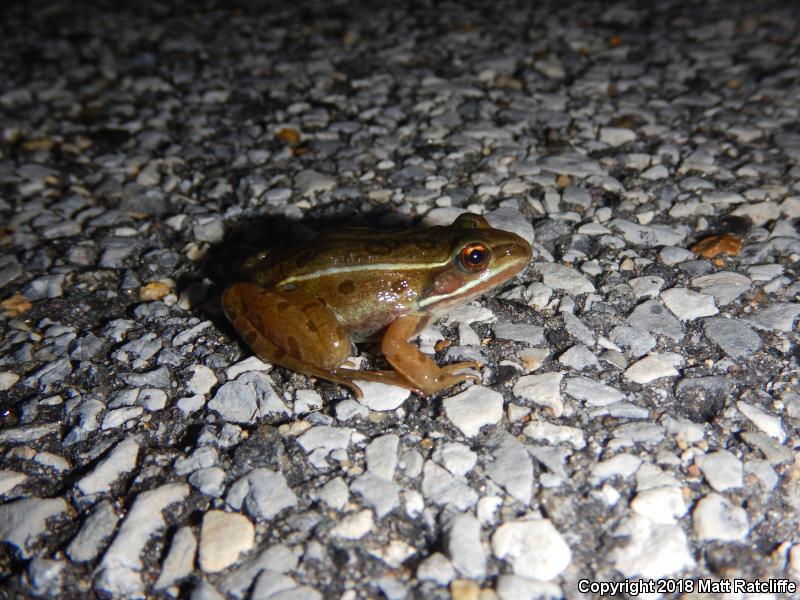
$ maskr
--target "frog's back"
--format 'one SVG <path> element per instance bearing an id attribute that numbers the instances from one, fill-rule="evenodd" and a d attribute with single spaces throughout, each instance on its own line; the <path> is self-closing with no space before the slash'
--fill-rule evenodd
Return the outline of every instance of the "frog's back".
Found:
<path id="1" fill-rule="evenodd" d="M 325 232 L 304 245 L 280 248 L 252 257 L 244 265 L 245 277 L 261 287 L 298 288 L 323 301 L 356 341 L 369 339 L 395 319 L 417 310 L 419 299 L 430 285 L 433 278 L 450 264 L 450 242 L 430 230 L 386 231 L 355 228 Z"/>
<path id="2" fill-rule="evenodd" d="M 243 267 L 245 278 L 262 287 L 277 287 L 291 285 L 325 275 L 361 272 L 370 275 L 395 267 L 407 269 L 411 267 L 417 269 L 421 265 L 445 265 L 450 259 L 451 241 L 442 238 L 436 230 L 448 228 L 413 229 L 398 231 L 386 231 L 363 228 L 349 228 L 324 232 L 308 242 L 277 247 L 249 258 Z"/>

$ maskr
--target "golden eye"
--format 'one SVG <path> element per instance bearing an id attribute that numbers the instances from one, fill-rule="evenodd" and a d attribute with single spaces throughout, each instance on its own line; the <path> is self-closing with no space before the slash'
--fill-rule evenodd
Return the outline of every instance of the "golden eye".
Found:
<path id="1" fill-rule="evenodd" d="M 488 265 L 490 254 L 489 250 L 485 245 L 478 243 L 469 243 L 460 252 L 460 260 L 462 265 L 467 271 L 476 272 L 483 270 Z"/>

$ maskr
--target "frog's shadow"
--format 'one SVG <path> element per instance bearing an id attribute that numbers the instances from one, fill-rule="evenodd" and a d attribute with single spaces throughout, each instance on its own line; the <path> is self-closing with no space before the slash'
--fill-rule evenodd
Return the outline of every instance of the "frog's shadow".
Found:
<path id="1" fill-rule="evenodd" d="M 222 241 L 211 246 L 204 262 L 201 267 L 202 274 L 216 284 L 220 291 L 240 277 L 240 267 L 247 258 L 259 252 L 286 245 L 297 244 L 307 241 L 324 231 L 352 227 L 365 227 L 390 230 L 399 227 L 408 227 L 411 223 L 411 219 L 385 211 L 360 212 L 352 215 L 342 214 L 319 216 L 308 216 L 298 220 L 293 220 L 281 215 L 271 215 L 247 216 L 229 225 Z"/>

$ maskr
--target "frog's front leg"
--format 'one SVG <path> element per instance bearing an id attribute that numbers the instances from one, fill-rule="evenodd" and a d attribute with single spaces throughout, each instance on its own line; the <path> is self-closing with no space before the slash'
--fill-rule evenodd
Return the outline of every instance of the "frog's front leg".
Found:
<path id="1" fill-rule="evenodd" d="M 344 384 L 360 395 L 360 391 L 352 382 L 350 377 L 336 377 L 336 368 L 350 356 L 351 344 L 349 334 L 340 324 L 333 313 L 318 299 L 300 290 L 264 288 L 248 283 L 236 283 L 227 288 L 222 299 L 223 309 L 237 331 L 260 359 L 300 372 Z"/>
<path id="2" fill-rule="evenodd" d="M 388 361 L 407 382 L 405 386 L 418 390 L 427 395 L 432 395 L 442 390 L 468 380 L 480 382 L 480 376 L 469 373 L 455 373 L 468 368 L 478 369 L 480 365 L 473 361 L 456 363 L 440 367 L 410 342 L 426 325 L 432 317 L 423 313 L 415 313 L 397 319 L 391 323 L 385 332 L 381 342 L 381 350 Z"/>

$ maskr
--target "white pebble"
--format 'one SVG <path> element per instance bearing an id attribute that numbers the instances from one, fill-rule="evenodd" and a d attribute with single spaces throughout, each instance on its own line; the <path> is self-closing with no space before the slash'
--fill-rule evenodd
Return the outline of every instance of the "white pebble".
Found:
<path id="1" fill-rule="evenodd" d="M 720 450 L 715 452 L 699 456 L 695 460 L 709 484 L 716 491 L 721 492 L 730 489 L 743 487 L 743 467 L 741 461 L 729 451 L 725 450 Z"/>
<path id="2" fill-rule="evenodd" d="M 676 377 L 679 373 L 676 367 L 683 364 L 684 359 L 680 354 L 667 352 L 666 353 L 649 355 L 630 366 L 624 373 L 625 378 L 636 383 L 643 384 L 649 383 L 663 377 Z"/>
<path id="3" fill-rule="evenodd" d="M 746 511 L 742 508 L 734 505 L 725 497 L 716 493 L 710 493 L 699 501 L 692 514 L 694 531 L 699 540 L 744 541 L 749 531 L 749 523 Z"/>
<path id="4" fill-rule="evenodd" d="M 229 513 L 218 510 L 210 510 L 204 515 L 201 530 L 201 539 L 199 549 L 199 564 L 203 571 L 210 573 L 222 571 L 237 561 L 240 555 L 253 548 L 255 541 L 255 530 L 253 524 L 243 515 L 236 513 Z"/>
<path id="5" fill-rule="evenodd" d="M 459 429 L 464 435 L 471 437 L 477 435 L 482 427 L 488 425 L 493 425 L 500 421 L 503 415 L 503 398 L 500 393 L 482 386 L 472 386 L 465 391 L 443 401 L 444 412 L 453 425 Z"/>
<path id="6" fill-rule="evenodd" d="M 560 533 L 547 518 L 538 520 L 506 522 L 498 528 L 492 537 L 492 549 L 497 558 L 510 561 L 514 574 L 535 579 L 547 581 L 555 578 L 565 570 L 571 561 L 571 550 Z"/>
<path id="7" fill-rule="evenodd" d="M 739 400 L 736 405 L 739 411 L 747 417 L 759 430 L 783 443 L 787 437 L 780 418 L 765 411 L 759 408 Z"/>
<path id="8" fill-rule="evenodd" d="M 548 373 L 524 376 L 519 378 L 513 388 L 514 395 L 544 407 L 550 409 L 555 417 L 559 417 L 562 415 L 564 406 L 561 397 L 560 384 L 563 373 L 559 372 Z"/>

